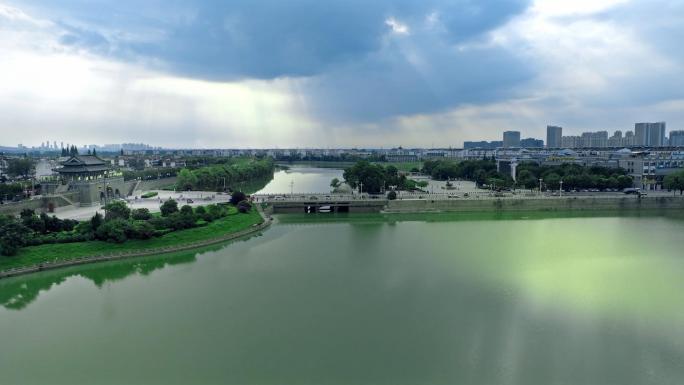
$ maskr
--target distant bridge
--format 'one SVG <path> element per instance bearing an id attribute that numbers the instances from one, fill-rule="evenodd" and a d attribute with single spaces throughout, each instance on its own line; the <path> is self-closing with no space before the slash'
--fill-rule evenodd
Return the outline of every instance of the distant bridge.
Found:
<path id="1" fill-rule="evenodd" d="M 267 203 L 272 209 L 272 213 L 317 213 L 380 212 L 386 207 L 387 201 L 385 196 L 369 195 L 365 194 L 361 195 L 308 194 L 299 194 L 297 195 L 252 195 L 253 201 Z"/>

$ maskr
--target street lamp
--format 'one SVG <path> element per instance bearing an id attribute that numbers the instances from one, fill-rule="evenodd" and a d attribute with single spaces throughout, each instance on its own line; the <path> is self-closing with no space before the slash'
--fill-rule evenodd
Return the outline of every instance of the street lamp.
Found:
<path id="1" fill-rule="evenodd" d="M 542 194 L 542 184 L 543 178 L 539 178 L 539 187 L 540 197 Z"/>
<path id="2" fill-rule="evenodd" d="M 563 184 L 563 180 L 561 178 L 560 183 L 559 196 L 562 197 L 562 193 L 563 189 L 562 188 Z"/>

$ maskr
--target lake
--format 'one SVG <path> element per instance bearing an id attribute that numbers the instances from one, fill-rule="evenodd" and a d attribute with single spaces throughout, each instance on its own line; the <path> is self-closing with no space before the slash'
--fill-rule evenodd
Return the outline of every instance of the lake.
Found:
<path id="1" fill-rule="evenodd" d="M 551 217 L 540 214 L 384 217 L 371 215 L 322 221 L 302 216 L 286 217 L 259 236 L 202 251 L 83 266 L 0 281 L 0 382 L 4 384 L 326 384 L 681 384 L 684 380 L 684 256 L 681 249 L 684 220 L 675 217 L 625 216 Z"/>
<path id="2" fill-rule="evenodd" d="M 308 167 L 302 166 L 293 166 L 286 170 L 277 170 L 274 174 L 273 179 L 263 188 L 255 193 L 258 194 L 290 194 L 292 190 L 296 194 L 323 194 L 331 192 L 330 184 L 333 178 L 337 178 L 342 181 L 343 170 L 339 169 Z"/>

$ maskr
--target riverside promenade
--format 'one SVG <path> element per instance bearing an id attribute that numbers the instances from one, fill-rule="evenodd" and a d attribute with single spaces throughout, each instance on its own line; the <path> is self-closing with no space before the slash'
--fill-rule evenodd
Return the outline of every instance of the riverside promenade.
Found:
<path id="1" fill-rule="evenodd" d="M 259 209 L 257 210 L 262 218 L 262 222 L 240 231 L 201 241 L 171 246 L 146 249 L 129 252 L 112 253 L 81 257 L 62 261 L 47 262 L 35 265 L 5 270 L 0 272 L 0 279 L 44 271 L 92 263 L 111 261 L 140 257 L 192 250 L 225 242 L 256 234 L 272 225 L 272 218 Z"/>

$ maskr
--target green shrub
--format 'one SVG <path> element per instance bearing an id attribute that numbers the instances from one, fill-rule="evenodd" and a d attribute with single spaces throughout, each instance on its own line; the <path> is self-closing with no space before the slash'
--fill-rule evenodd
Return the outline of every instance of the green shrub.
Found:
<path id="1" fill-rule="evenodd" d="M 238 191 L 231 193 L 230 203 L 237 206 L 237 204 L 245 200 L 246 199 L 246 195 L 242 192 Z"/>
<path id="2" fill-rule="evenodd" d="M 180 213 L 175 213 L 168 217 L 168 224 L 169 228 L 177 231 L 194 227 L 196 222 L 194 216 L 189 215 Z"/>
<path id="3" fill-rule="evenodd" d="M 18 221 L 12 220 L 0 226 L 0 254 L 7 256 L 11 256 L 16 255 L 19 249 L 27 244 L 32 231 Z"/>
<path id="4" fill-rule="evenodd" d="M 130 232 L 130 226 L 129 222 L 122 219 L 116 219 L 105 222 L 97 229 L 96 234 L 97 239 L 104 241 L 116 243 L 121 243 L 125 242 L 127 238 L 126 234 Z"/>
<path id="5" fill-rule="evenodd" d="M 141 195 L 141 198 L 150 198 L 154 197 L 158 195 L 158 192 L 150 191 L 152 192 L 148 192 Z"/>
<path id="6" fill-rule="evenodd" d="M 186 215 L 194 215 L 194 211 L 192 207 L 188 205 L 185 205 L 181 207 L 180 212 L 181 214 Z"/>
<path id="7" fill-rule="evenodd" d="M 252 207 L 250 203 L 248 201 L 244 200 L 240 202 L 239 202 L 237 206 L 238 212 L 242 213 L 246 213 L 250 211 Z"/>
<path id="8" fill-rule="evenodd" d="M 152 238 L 155 234 L 155 229 L 152 224 L 146 221 L 135 221 L 129 228 L 129 232 L 127 235 L 128 237 L 136 239 L 141 239 L 143 240 Z"/>
<path id="9" fill-rule="evenodd" d="M 397 193 L 394 191 L 390 191 L 387 195 L 387 199 L 390 200 L 396 200 L 397 198 Z"/>
<path id="10" fill-rule="evenodd" d="M 160 208 L 161 214 L 161 215 L 165 217 L 175 213 L 178 212 L 178 203 L 173 199 L 169 199 L 162 204 Z"/>
<path id="11" fill-rule="evenodd" d="M 122 201 L 115 201 L 105 206 L 106 215 L 105 216 L 105 220 L 110 221 L 108 220 L 121 219 L 125 220 L 130 219 L 131 211 L 126 202 Z"/>
<path id="12" fill-rule="evenodd" d="M 141 209 L 136 209 L 132 211 L 132 219 L 137 220 L 149 220 L 153 217 L 152 216 L 150 212 L 147 208 L 139 208 Z"/>

